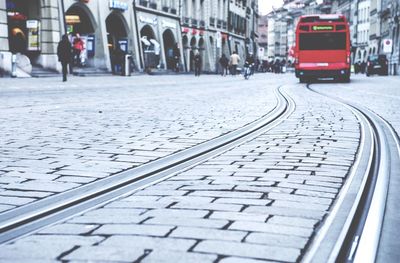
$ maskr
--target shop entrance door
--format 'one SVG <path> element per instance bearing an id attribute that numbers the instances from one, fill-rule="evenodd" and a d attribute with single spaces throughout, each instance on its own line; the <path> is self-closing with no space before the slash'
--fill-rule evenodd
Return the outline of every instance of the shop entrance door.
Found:
<path id="1" fill-rule="evenodd" d="M 94 66 L 93 59 L 95 55 L 95 39 L 94 35 L 95 29 L 93 16 L 87 8 L 77 4 L 72 6 L 67 10 L 66 15 L 67 31 L 70 37 L 71 42 L 73 47 L 73 65 L 79 67 Z"/>
<path id="2" fill-rule="evenodd" d="M 107 17 L 106 22 L 108 45 L 112 70 L 114 74 L 122 74 L 122 69 L 124 65 L 125 56 L 128 52 L 129 47 L 128 46 L 128 36 L 126 22 L 123 16 L 118 12 L 113 12 Z"/>
<path id="3" fill-rule="evenodd" d="M 175 69 L 176 65 L 176 63 L 174 55 L 174 49 L 177 49 L 176 44 L 175 38 L 171 30 L 167 29 L 169 30 L 164 31 L 163 35 L 164 49 L 166 61 L 167 69 Z"/>
<path id="4" fill-rule="evenodd" d="M 6 0 L 8 32 L 9 34 L 9 47 L 11 52 L 15 54 L 18 53 L 25 55 L 29 58 L 32 64 L 35 63 L 40 53 L 40 4 L 39 0 L 33 0 L 29 1 L 23 0 Z"/>

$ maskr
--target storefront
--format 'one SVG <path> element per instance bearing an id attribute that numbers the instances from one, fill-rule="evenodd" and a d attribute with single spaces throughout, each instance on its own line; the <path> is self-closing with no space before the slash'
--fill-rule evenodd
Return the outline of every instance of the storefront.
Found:
<path id="1" fill-rule="evenodd" d="M 180 39 L 180 26 L 178 21 L 176 20 L 165 17 L 160 17 L 160 30 L 162 34 L 162 40 L 164 55 L 165 66 L 163 67 L 166 69 L 174 69 L 177 63 L 176 58 L 177 57 L 181 58 L 179 62 L 180 65 L 183 65 L 184 61 L 182 57 L 182 45 Z M 181 70 L 185 67 L 181 66 Z"/>
<path id="2" fill-rule="evenodd" d="M 160 62 L 161 46 L 159 43 L 158 36 L 156 35 L 157 29 L 158 21 L 157 17 L 149 17 L 151 16 L 141 14 L 139 17 L 140 33 L 142 56 L 144 60 L 144 68 L 147 69 L 156 68 L 160 68 Z"/>
<path id="3" fill-rule="evenodd" d="M 95 41 L 95 30 L 97 25 L 91 11 L 84 4 L 78 3 L 73 5 L 67 9 L 65 17 L 67 33 L 69 34 L 71 43 L 72 43 L 74 51 L 74 65 L 79 67 L 94 66 L 94 59 L 96 52 Z"/>
<path id="4" fill-rule="evenodd" d="M 108 50 L 111 64 L 111 68 L 113 73 L 118 74 L 122 73 L 122 68 L 125 64 L 125 55 L 132 53 L 131 46 L 132 41 L 129 40 L 129 27 L 126 19 L 124 16 L 125 12 L 129 10 L 129 6 L 127 2 L 117 1 L 114 0 L 109 2 L 109 6 L 110 12 L 106 19 L 107 43 Z"/>
<path id="5" fill-rule="evenodd" d="M 15 54 L 18 53 L 25 55 L 33 62 L 37 61 L 37 59 L 41 51 L 41 47 L 40 43 L 41 39 L 40 32 L 41 23 L 40 16 L 40 4 L 39 0 L 26 1 L 22 0 L 8 0 L 6 1 L 9 44 L 10 51 Z"/>
<path id="6" fill-rule="evenodd" d="M 180 70 L 185 69 L 182 48 L 180 26 L 179 17 L 174 14 L 169 13 L 167 9 L 162 12 L 154 12 L 146 7 L 137 6 L 137 23 L 139 28 L 140 46 L 144 63 L 144 68 L 147 69 L 174 70 L 177 65 L 176 57 L 180 59 L 179 64 Z"/>
<path id="7" fill-rule="evenodd" d="M 141 59 L 138 55 L 138 36 L 132 0 L 65 0 L 65 18 L 69 35 L 72 43 L 78 38 L 84 42 L 84 47 L 80 55 L 81 59 L 77 66 L 82 67 L 82 72 L 101 71 L 115 72 L 115 66 L 118 66 L 118 70 L 121 71 L 121 66 L 125 61 L 125 55 L 130 54 L 132 59 L 129 62 L 133 68 L 138 68 L 141 63 L 136 63 Z"/>

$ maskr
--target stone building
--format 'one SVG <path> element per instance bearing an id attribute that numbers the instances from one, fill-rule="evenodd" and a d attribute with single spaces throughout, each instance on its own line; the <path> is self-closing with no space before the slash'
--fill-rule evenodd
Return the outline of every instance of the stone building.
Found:
<path id="1" fill-rule="evenodd" d="M 333 1 L 332 2 L 332 8 L 331 13 L 336 14 L 343 14 L 346 18 L 349 24 L 350 32 L 350 39 L 352 44 L 351 51 L 351 61 L 354 63 L 357 50 L 357 46 L 352 43 L 357 43 L 357 21 L 358 21 L 357 17 L 358 13 L 357 8 L 357 1 L 355 0 L 335 0 Z"/>
<path id="2" fill-rule="evenodd" d="M 393 75 L 398 75 L 400 72 L 400 8 L 400 0 L 382 0 L 382 6 L 380 15 L 381 23 L 381 37 L 382 39 L 380 47 L 380 53 L 386 54 L 389 61 L 389 73 Z M 390 42 L 390 45 L 386 44 Z"/>
<path id="3" fill-rule="evenodd" d="M 371 4 L 370 0 L 359 0 L 357 6 L 357 24 L 356 28 L 357 36 L 356 41 L 352 43 L 355 48 L 356 46 L 356 53 L 355 57 L 354 62 L 366 62 L 369 54 L 370 54 L 369 43 L 369 39 L 370 33 L 369 35 L 370 25 L 370 4 Z"/>
<path id="4" fill-rule="evenodd" d="M 268 16 L 266 15 L 262 16 L 261 16 L 259 20 L 258 31 L 259 37 L 258 44 L 262 52 L 258 54 L 260 58 L 265 59 L 267 58 L 268 42 Z"/>
<path id="5" fill-rule="evenodd" d="M 153 0 L 151 1 L 145 0 L 136 1 L 135 9 L 136 13 L 137 25 L 138 29 L 139 49 L 137 60 L 140 61 L 140 68 L 152 68 L 164 70 L 175 69 L 174 48 L 183 46 L 181 40 L 182 38 L 179 13 L 180 2 L 177 0 Z M 184 63 L 182 50 L 179 48 L 181 61 L 180 64 Z"/>
<path id="6" fill-rule="evenodd" d="M 372 55 L 377 55 L 379 52 L 379 48 L 381 39 L 380 28 L 380 20 L 381 4 L 381 0 L 371 0 L 370 3 L 370 12 L 369 17 L 370 15 L 369 21 L 370 19 L 369 34 L 369 53 Z"/>
<path id="7" fill-rule="evenodd" d="M 81 39 L 84 43 L 84 49 L 74 60 L 77 67 L 74 72 L 92 73 L 113 71 L 117 52 L 121 49 L 132 56 L 135 69 L 140 71 L 149 69 L 153 71 L 172 70 L 176 65 L 174 55 L 180 54 L 180 63 L 181 70 L 189 71 L 193 68 L 192 61 L 194 50 L 199 50 L 203 59 L 203 71 L 213 72 L 217 70 L 219 58 L 223 52 L 228 56 L 234 51 L 238 51 L 242 57 L 256 51 L 258 8 L 257 0 L 118 0 L 6 0 L 0 2 L 0 67 L 6 71 L 11 71 L 11 54 L 17 54 L 18 73 L 29 75 L 37 69 L 59 71 L 60 67 L 56 53 L 57 46 L 62 34 L 68 32 L 71 42 Z"/>
<path id="8" fill-rule="evenodd" d="M 137 31 L 135 29 L 135 22 L 132 1 L 110 1 L 105 5 L 103 1 L 99 0 L 86 1 L 64 0 L 63 12 L 65 13 L 65 27 L 60 31 L 67 32 L 73 37 L 80 37 L 85 43 L 85 48 L 82 55 L 84 62 L 83 67 L 107 71 L 111 71 L 114 50 L 119 47 L 125 52 L 133 54 L 137 65 L 139 60 L 138 53 Z"/>
<path id="9" fill-rule="evenodd" d="M 226 30 L 226 13 L 228 5 L 228 0 L 211 1 L 207 0 L 182 0 L 182 15 L 181 19 L 182 33 L 182 43 L 186 70 L 190 71 L 194 70 L 193 58 L 195 53 L 197 51 L 201 54 L 202 60 L 202 70 L 210 72 L 216 71 L 217 51 L 217 46 L 218 37 L 221 38 L 222 32 L 217 30 Z M 219 35 L 216 33 L 220 32 Z"/>
<path id="10" fill-rule="evenodd" d="M 69 33 L 71 41 L 78 36 L 84 43 L 84 50 L 79 59 L 80 67 L 111 71 L 112 61 L 112 50 L 119 46 L 126 52 L 134 55 L 136 61 L 140 61 L 138 54 L 137 33 L 132 1 L 126 0 L 121 1 L 113 0 L 106 1 L 94 0 L 65 0 L 61 1 L 55 0 L 33 0 L 29 1 L 19 0 L 6 0 L 6 6 L 0 9 L 0 17 L 4 23 L 0 31 L 0 37 L 7 42 L 2 53 L 6 54 L 3 58 L 4 69 L 10 72 L 11 64 L 10 53 L 17 54 L 17 69 L 28 74 L 32 73 L 29 67 L 46 69 L 60 71 L 60 65 L 57 58 L 57 45 L 63 33 Z M 8 17 L 4 21 L 4 15 Z"/>
<path id="11" fill-rule="evenodd" d="M 56 48 L 60 37 L 62 21 L 60 11 L 60 7 L 57 0 L 33 0 L 29 1 L 19 0 L 9 0 L 0 2 L 0 66 L 6 71 L 11 71 L 11 53 L 18 53 L 17 61 L 26 72 L 21 71 L 22 74 L 30 73 L 32 65 L 42 67 L 56 69 L 59 67 L 56 53 Z"/>

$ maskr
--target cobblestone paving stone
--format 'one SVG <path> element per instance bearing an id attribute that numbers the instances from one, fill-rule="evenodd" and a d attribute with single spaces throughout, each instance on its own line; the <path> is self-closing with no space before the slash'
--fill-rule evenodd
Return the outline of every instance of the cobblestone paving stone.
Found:
<path id="1" fill-rule="evenodd" d="M 259 118 L 269 112 L 275 106 L 274 81 L 265 80 L 265 76 L 258 76 L 252 80 L 252 84 L 244 88 L 239 84 L 243 78 L 222 78 L 218 76 L 202 76 L 201 82 L 191 76 L 143 76 L 128 78 L 103 77 L 89 78 L 73 78 L 66 84 L 61 84 L 58 79 L 2 80 L 0 84 L 0 162 L 0 212 L 33 202 L 39 199 L 74 188 L 156 159 L 195 145 L 233 130 Z M 291 81 L 281 76 L 280 82 Z"/>
<path id="2" fill-rule="evenodd" d="M 324 83 L 313 85 L 314 88 L 321 92 L 341 98 L 346 101 L 362 105 L 384 118 L 394 129 L 399 136 L 400 134 L 400 115 L 398 111 L 400 104 L 400 78 L 397 76 L 383 76 L 385 77 L 375 76 L 369 77 L 357 75 L 352 77 L 351 85 L 327 85 Z M 398 236 L 400 222 L 398 212 L 400 209 L 400 201 L 398 191 L 400 184 L 400 165 L 391 159 L 391 167 L 395 167 L 389 177 L 389 184 L 385 210 L 385 215 L 383 221 L 383 228 L 380 237 L 379 248 L 377 253 L 376 262 L 399 262 L 400 254 L 399 250 L 400 244 Z M 397 146 L 392 145 L 393 149 Z"/>
<path id="3" fill-rule="evenodd" d="M 344 100 L 362 105 L 373 111 L 382 117 L 390 123 L 396 131 L 399 136 L 400 134 L 400 115 L 398 111 L 400 103 L 400 80 L 398 76 L 383 76 L 385 77 L 377 76 L 368 77 L 361 75 L 353 75 L 352 78 L 351 85 L 337 84 L 328 83 L 328 85 L 323 83 L 312 85 L 312 87 L 318 91 L 344 99 Z"/>
<path id="4" fill-rule="evenodd" d="M 120 199 L 51 227 L 45 228 L 38 233 L 9 244 L 0 247 L 0 260 L 11 260 L 22 258 L 28 254 L 31 259 L 50 259 L 78 261 L 104 260 L 150 262 L 213 262 L 224 263 L 247 262 L 252 263 L 273 261 L 295 262 L 299 259 L 330 208 L 345 179 L 352 164 L 358 147 L 360 132 L 358 122 L 349 110 L 306 90 L 299 85 L 288 89 L 296 103 L 296 111 L 283 123 L 257 138 L 177 175 Z M 47 244 L 48 240 L 59 238 L 67 243 L 62 250 L 57 244 L 49 245 L 51 253 L 35 252 L 35 247 L 26 244 Z"/>

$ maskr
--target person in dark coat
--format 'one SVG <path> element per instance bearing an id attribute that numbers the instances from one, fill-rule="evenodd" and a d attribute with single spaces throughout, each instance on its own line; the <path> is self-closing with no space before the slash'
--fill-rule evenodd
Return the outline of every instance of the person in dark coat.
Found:
<path id="1" fill-rule="evenodd" d="M 67 35 L 66 34 L 62 36 L 62 40 L 58 43 L 57 51 L 58 59 L 61 63 L 62 66 L 63 82 L 67 81 L 67 77 L 68 65 L 71 61 L 72 54 L 71 53 L 72 47 Z"/>
<path id="2" fill-rule="evenodd" d="M 199 51 L 196 50 L 195 53 L 193 60 L 194 60 L 195 72 L 195 76 L 200 76 L 201 70 L 201 63 L 202 65 L 201 57 Z"/>
<path id="3" fill-rule="evenodd" d="M 124 75 L 124 71 L 123 69 L 125 65 L 125 52 L 119 47 L 121 46 L 117 46 L 117 47 L 113 52 L 113 58 L 114 64 L 113 73 L 116 74 Z"/>
<path id="4" fill-rule="evenodd" d="M 179 73 L 180 54 L 180 50 L 178 44 L 176 44 L 173 49 L 173 55 L 175 71 L 177 73 Z"/>
<path id="5" fill-rule="evenodd" d="M 222 54 L 222 55 L 219 60 L 219 62 L 221 66 L 222 71 L 221 74 L 222 76 L 226 76 L 228 74 L 228 70 L 229 60 L 225 55 L 226 54 Z"/>

